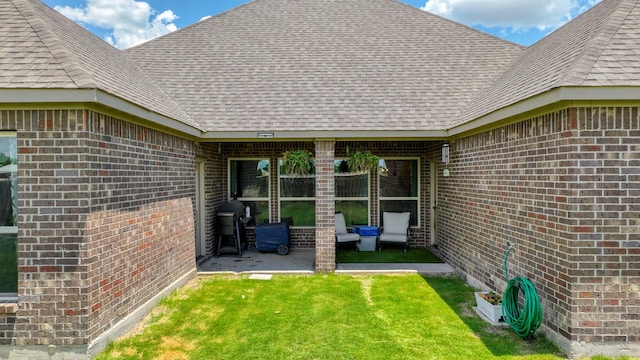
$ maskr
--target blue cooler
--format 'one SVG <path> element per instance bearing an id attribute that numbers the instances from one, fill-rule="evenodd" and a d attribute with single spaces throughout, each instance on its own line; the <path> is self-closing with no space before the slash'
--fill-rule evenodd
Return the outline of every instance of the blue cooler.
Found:
<path id="1" fill-rule="evenodd" d="M 376 251 L 376 244 L 379 231 L 378 232 L 378 227 L 374 226 L 359 226 L 354 228 L 354 231 L 359 234 L 361 238 L 360 242 L 356 244 L 357 251 Z"/>

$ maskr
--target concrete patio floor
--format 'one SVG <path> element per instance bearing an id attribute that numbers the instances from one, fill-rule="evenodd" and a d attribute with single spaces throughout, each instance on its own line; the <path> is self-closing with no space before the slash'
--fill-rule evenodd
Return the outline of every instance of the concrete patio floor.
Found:
<path id="1" fill-rule="evenodd" d="M 288 273 L 295 274 L 315 274 L 315 249 L 306 248 L 296 249 L 291 249 L 288 255 L 281 256 L 273 252 L 258 252 L 254 247 L 242 252 L 242 256 L 234 255 L 224 255 L 208 259 L 198 265 L 198 272 L 202 274 L 215 273 L 247 274 L 262 273 L 284 274 Z M 445 275 L 454 274 L 455 270 L 449 264 L 443 263 L 340 263 L 336 265 L 336 274 L 364 274 L 387 273 L 417 273 L 427 275 Z"/>

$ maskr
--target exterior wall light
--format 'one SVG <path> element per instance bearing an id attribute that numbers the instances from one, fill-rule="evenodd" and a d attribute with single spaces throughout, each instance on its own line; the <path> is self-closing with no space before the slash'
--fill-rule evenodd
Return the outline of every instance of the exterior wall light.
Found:
<path id="1" fill-rule="evenodd" d="M 450 144 L 446 143 L 442 145 L 442 162 L 446 164 L 450 163 L 449 162 L 449 145 Z"/>

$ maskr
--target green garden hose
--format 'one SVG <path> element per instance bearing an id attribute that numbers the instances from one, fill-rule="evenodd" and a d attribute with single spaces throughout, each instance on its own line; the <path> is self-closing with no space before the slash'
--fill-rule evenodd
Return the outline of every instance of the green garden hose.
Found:
<path id="1" fill-rule="evenodd" d="M 509 279 L 507 263 L 508 256 L 512 246 L 508 244 L 508 248 L 504 260 L 504 267 L 507 284 L 503 297 L 502 314 L 504 321 L 509 324 L 516 334 L 524 339 L 531 339 L 534 333 L 541 325 L 543 314 L 542 307 L 535 288 L 533 284 L 529 279 L 522 277 L 517 277 L 513 279 Z M 519 297 L 519 291 L 522 291 L 524 302 L 520 308 Z"/>

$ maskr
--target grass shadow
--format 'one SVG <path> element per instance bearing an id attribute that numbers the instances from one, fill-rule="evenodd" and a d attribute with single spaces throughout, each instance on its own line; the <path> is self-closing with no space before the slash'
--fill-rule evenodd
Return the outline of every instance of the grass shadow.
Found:
<path id="1" fill-rule="evenodd" d="M 539 358 L 556 358 L 565 356 L 561 350 L 541 333 L 537 332 L 531 340 L 524 340 L 517 336 L 509 327 L 493 326 L 482 319 L 473 309 L 475 305 L 474 288 L 468 285 L 460 277 L 442 277 L 422 276 L 426 283 L 433 288 L 440 298 L 458 315 L 460 319 L 483 343 L 494 356 L 515 356 L 530 355 Z"/>

